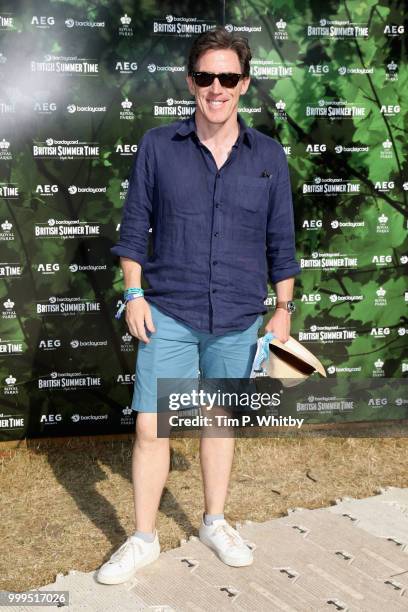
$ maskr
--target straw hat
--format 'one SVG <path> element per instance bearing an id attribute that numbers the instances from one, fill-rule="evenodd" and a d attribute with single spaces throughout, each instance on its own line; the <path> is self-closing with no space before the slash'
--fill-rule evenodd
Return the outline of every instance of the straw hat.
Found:
<path id="1" fill-rule="evenodd" d="M 326 377 L 327 375 L 324 367 L 318 358 L 290 335 L 288 341 L 283 343 L 274 337 L 269 343 L 269 358 L 266 365 L 266 372 L 268 376 L 279 379 L 282 383 L 284 387 L 290 387 L 301 383 L 315 371 Z"/>

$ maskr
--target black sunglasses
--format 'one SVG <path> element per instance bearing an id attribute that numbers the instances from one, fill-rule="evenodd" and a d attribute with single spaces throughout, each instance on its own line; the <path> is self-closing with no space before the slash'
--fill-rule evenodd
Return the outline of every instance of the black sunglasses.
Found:
<path id="1" fill-rule="evenodd" d="M 222 87 L 231 88 L 235 88 L 243 75 L 238 73 L 221 73 L 217 74 L 208 72 L 192 72 L 192 76 L 196 84 L 200 87 L 206 87 L 211 85 L 216 77 L 217 77 Z"/>

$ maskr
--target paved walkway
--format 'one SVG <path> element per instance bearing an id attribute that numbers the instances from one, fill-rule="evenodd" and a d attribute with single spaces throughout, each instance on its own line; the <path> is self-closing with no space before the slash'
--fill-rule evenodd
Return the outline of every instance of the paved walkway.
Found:
<path id="1" fill-rule="evenodd" d="M 140 570 L 134 580 L 119 586 L 101 585 L 95 581 L 95 572 L 86 573 L 71 571 L 67 576 L 59 575 L 56 582 L 38 590 L 68 590 L 70 599 L 69 611 L 115 612 L 140 611 L 171 612 L 215 612 L 227 610 L 258 612 L 324 612 L 348 611 L 387 612 L 408 611 L 408 490 L 389 487 L 376 496 L 360 500 L 344 498 L 332 507 L 314 510 L 294 509 L 285 517 L 261 523 L 248 522 L 237 526 L 241 534 L 255 550 L 255 563 L 247 568 L 232 568 L 225 565 L 194 537 L 177 548 L 163 553 L 155 563 Z M 1 609 L 13 611 L 50 611 L 45 607 L 9 607 Z"/>

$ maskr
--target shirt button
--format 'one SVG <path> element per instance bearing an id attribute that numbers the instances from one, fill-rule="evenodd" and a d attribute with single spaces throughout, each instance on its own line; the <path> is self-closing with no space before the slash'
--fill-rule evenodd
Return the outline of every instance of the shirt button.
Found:
<path id="1" fill-rule="evenodd" d="M 212 262 L 214 266 L 215 265 L 219 262 L 217 261 L 214 261 Z"/>
<path id="2" fill-rule="evenodd" d="M 218 203 L 216 203 L 215 206 L 217 208 L 219 208 L 220 204 Z"/>
<path id="3" fill-rule="evenodd" d="M 215 232 L 214 235 L 214 237 L 218 237 L 219 233 L 220 232 Z"/>
<path id="4" fill-rule="evenodd" d="M 215 293 L 217 290 L 216 289 L 212 289 L 212 293 Z"/>
<path id="5" fill-rule="evenodd" d="M 218 172 L 217 171 L 216 178 L 220 178 L 220 173 Z"/>

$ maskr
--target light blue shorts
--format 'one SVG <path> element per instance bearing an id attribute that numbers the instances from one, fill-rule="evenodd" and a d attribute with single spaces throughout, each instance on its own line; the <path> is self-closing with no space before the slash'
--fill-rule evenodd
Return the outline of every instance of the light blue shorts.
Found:
<path id="1" fill-rule="evenodd" d="M 150 302 L 152 317 L 157 332 L 148 333 L 149 343 L 139 341 L 136 363 L 135 382 L 131 409 L 140 412 L 157 413 L 157 378 L 188 379 L 198 379 L 199 375 L 203 378 L 249 378 L 256 351 L 258 333 L 263 321 L 263 314 L 258 315 L 254 323 L 245 330 L 228 332 L 220 336 L 198 331 L 183 323 L 167 315 L 156 306 Z"/>

